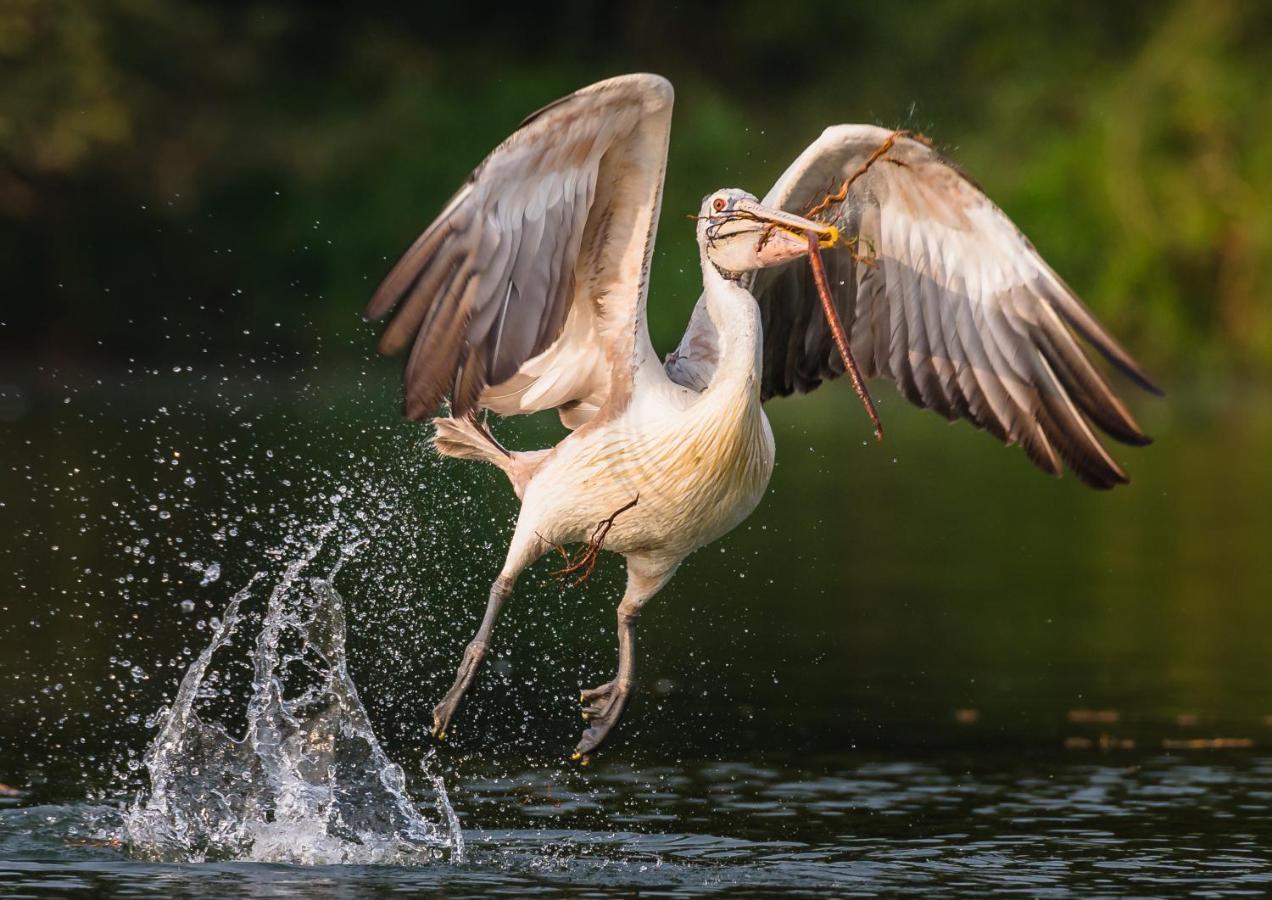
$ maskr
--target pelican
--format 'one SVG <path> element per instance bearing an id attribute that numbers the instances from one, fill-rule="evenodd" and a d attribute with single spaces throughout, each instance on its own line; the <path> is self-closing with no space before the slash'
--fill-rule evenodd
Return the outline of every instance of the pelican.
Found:
<path id="1" fill-rule="evenodd" d="M 492 463 L 506 474 L 521 504 L 505 560 L 492 584 L 481 625 L 463 653 L 454 684 L 433 711 L 433 735 L 443 739 L 487 652 L 498 615 L 523 570 L 551 549 L 586 543 L 588 572 L 602 546 L 626 558 L 626 589 L 617 609 L 618 663 L 613 679 L 580 695 L 585 729 L 573 755 L 584 762 L 610 734 L 634 691 L 637 618 L 689 554 L 728 533 L 752 513 L 771 480 L 775 446 L 763 404 L 771 398 L 812 391 L 856 359 L 864 376 L 890 379 L 910 401 L 952 420 L 965 419 L 1008 444 L 1020 444 L 1037 467 L 1058 476 L 1066 466 L 1092 488 L 1109 488 L 1129 480 L 1091 427 L 1134 446 L 1149 440 L 1078 343 L 1079 336 L 1140 387 L 1160 394 L 1148 376 L 972 180 L 922 138 L 867 125 L 829 126 L 785 171 L 762 201 L 742 189 L 722 189 L 707 195 L 695 219 L 703 288 L 678 347 L 662 361 L 652 346 L 646 319 L 648 276 L 661 202 L 673 102 L 673 86 L 657 74 L 632 74 L 587 86 L 536 111 L 484 160 L 385 278 L 365 310 L 368 320 L 390 318 L 378 346 L 386 356 L 409 350 L 403 376 L 405 416 L 435 419 L 434 447 L 443 455 Z M 521 415 L 554 409 L 570 432 L 554 447 L 525 452 L 502 447 L 487 426 L 486 413 Z M 831 295 L 824 313 L 806 258 L 822 256 Z M 848 337 L 843 353 L 835 345 L 835 328 Z"/>

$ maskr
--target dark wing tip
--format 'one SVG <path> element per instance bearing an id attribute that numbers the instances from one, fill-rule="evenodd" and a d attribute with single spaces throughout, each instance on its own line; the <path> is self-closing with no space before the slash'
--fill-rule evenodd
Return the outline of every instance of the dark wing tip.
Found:
<path id="1" fill-rule="evenodd" d="M 1112 473 L 1096 478 L 1083 478 L 1084 483 L 1093 489 L 1106 491 L 1122 485 L 1129 485 L 1131 481 L 1129 475 L 1119 468 Z"/>
<path id="2" fill-rule="evenodd" d="M 1047 270 L 1060 289 L 1051 295 L 1052 305 L 1065 321 L 1074 329 L 1112 365 L 1142 389 L 1156 396 L 1163 397 L 1165 393 L 1144 370 L 1140 365 L 1100 324 L 1072 290 L 1048 266 Z"/>
<path id="3" fill-rule="evenodd" d="M 388 309 L 382 309 L 378 302 L 378 298 L 373 298 L 364 308 L 360 314 L 361 321 L 368 324 L 372 324 L 381 321 L 388 313 Z"/>
<path id="4" fill-rule="evenodd" d="M 1106 491 L 1118 486 L 1130 483 L 1130 477 L 1114 459 L 1080 455 L 1069 452 L 1064 452 L 1065 463 L 1083 485 L 1096 490 Z"/>
<path id="5" fill-rule="evenodd" d="M 389 273 L 368 302 L 362 311 L 361 316 L 364 322 L 372 323 L 382 320 L 397 307 L 403 296 L 403 291 L 400 283 L 399 270 L 407 260 L 405 256 Z"/>
<path id="6" fill-rule="evenodd" d="M 1130 482 L 1129 476 L 1117 460 L 1110 456 L 1096 440 L 1095 446 L 1084 448 L 1080 445 L 1066 446 L 1062 452 L 1069 467 L 1085 485 L 1100 490 L 1107 490 Z"/>
<path id="7" fill-rule="evenodd" d="M 379 354 L 386 357 L 395 355 L 404 348 L 397 346 L 396 342 L 390 340 L 390 333 L 387 329 L 377 342 L 376 349 Z"/>
<path id="8" fill-rule="evenodd" d="M 1152 395 L 1159 397 L 1166 397 L 1166 392 L 1130 357 L 1120 357 L 1117 353 L 1112 352 L 1098 341 L 1091 341 L 1092 345 L 1096 347 L 1107 361 L 1139 387 Z M 1090 335 L 1083 335 L 1090 340 Z"/>

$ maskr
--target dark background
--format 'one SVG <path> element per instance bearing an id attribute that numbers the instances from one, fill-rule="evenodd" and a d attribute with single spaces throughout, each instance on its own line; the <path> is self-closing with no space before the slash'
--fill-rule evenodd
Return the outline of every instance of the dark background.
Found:
<path id="1" fill-rule="evenodd" d="M 657 347 L 673 345 L 699 285 L 683 219 L 715 187 L 740 185 L 760 194 L 827 123 L 868 122 L 923 130 L 968 168 L 1119 335 L 1137 335 L 1136 351 L 1155 367 L 1262 374 L 1272 365 L 1272 312 L 1263 295 L 1272 275 L 1272 10 L 1264 3 L 1215 0 L 1012 4 L 980 0 L 925 3 L 519 4 L 482 11 L 465 4 L 196 3 L 162 0 L 93 3 L 6 0 L 0 7 L 0 254 L 4 362 L 111 365 L 125 358 L 182 358 L 189 347 L 167 333 L 164 313 L 196 322 L 211 356 L 263 349 L 260 329 L 304 317 L 316 326 L 289 346 L 343 334 L 372 285 L 472 167 L 532 109 L 585 83 L 634 69 L 665 73 L 677 87 L 677 107 L 650 317 Z"/>

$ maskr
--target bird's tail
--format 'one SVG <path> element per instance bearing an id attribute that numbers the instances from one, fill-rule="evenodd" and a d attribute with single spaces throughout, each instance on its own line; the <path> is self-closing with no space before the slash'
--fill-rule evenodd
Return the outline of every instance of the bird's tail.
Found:
<path id="1" fill-rule="evenodd" d="M 550 451 L 517 452 L 505 449 L 485 425 L 470 417 L 452 418 L 446 416 L 432 419 L 436 430 L 433 440 L 434 446 L 440 454 L 451 457 L 483 461 L 499 467 L 509 478 L 518 497 L 522 496 L 526 484 Z"/>
<path id="2" fill-rule="evenodd" d="M 493 464 L 507 471 L 513 454 L 501 445 L 485 425 L 469 417 L 458 418 L 439 417 L 432 420 L 436 430 L 433 441 L 435 448 L 443 455 L 458 458 L 479 460 Z"/>

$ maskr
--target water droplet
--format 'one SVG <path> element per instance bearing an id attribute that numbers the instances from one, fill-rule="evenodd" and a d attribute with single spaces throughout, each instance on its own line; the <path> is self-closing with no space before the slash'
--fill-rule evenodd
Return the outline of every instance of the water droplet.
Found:
<path id="1" fill-rule="evenodd" d="M 201 588 L 207 586 L 219 580 L 221 573 L 221 568 L 219 562 L 213 562 L 206 567 L 203 571 L 203 577 L 200 583 Z"/>

